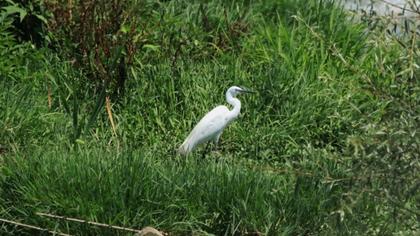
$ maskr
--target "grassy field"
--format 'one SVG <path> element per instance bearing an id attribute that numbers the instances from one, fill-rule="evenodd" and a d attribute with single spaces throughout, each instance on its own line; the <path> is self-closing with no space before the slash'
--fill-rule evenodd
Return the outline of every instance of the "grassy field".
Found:
<path id="1" fill-rule="evenodd" d="M 36 213 L 46 213 L 138 229 L 151 225 L 171 235 L 412 235 L 419 234 L 420 140 L 420 44 L 418 27 L 408 28 L 397 34 L 390 31 L 387 20 L 366 16 L 360 21 L 352 20 L 353 16 L 328 1 L 283 0 L 279 1 L 152 1 L 130 0 L 118 6 L 125 12 L 114 30 L 104 34 L 101 30 L 115 28 L 103 22 L 113 18 L 113 6 L 99 4 L 90 22 L 83 18 L 90 9 L 77 0 L 72 7 L 49 6 L 31 9 L 24 5 L 15 5 L 44 24 L 43 30 L 34 31 L 41 39 L 35 42 L 26 41 L 16 28 L 22 14 L 0 4 L 0 99 L 0 218 L 74 235 L 131 235 L 126 232 L 44 217 Z M 240 97 L 242 109 L 240 118 L 223 132 L 218 152 L 211 152 L 202 160 L 203 147 L 187 158 L 175 155 L 175 151 L 198 120 L 215 105 L 225 104 L 224 93 L 232 84 L 257 90 L 256 95 Z M 40 232 L 0 221 L 0 235 L 32 235 Z M 73 17 L 53 17 L 57 9 L 66 10 Z"/>

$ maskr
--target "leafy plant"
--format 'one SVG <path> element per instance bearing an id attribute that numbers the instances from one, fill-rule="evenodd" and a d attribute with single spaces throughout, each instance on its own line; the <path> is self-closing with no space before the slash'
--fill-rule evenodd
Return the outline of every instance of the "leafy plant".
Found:
<path id="1" fill-rule="evenodd" d="M 11 0 L 7 0 L 2 4 L 0 4 L 1 13 L 0 16 L 0 21 L 2 21 L 6 18 L 10 16 L 14 17 L 13 23 L 14 27 L 12 29 L 14 33 L 19 40 L 26 41 L 30 41 L 39 46 L 44 43 L 44 41 L 49 39 L 48 34 L 45 29 L 47 24 L 47 13 L 43 6 L 42 1 Z"/>

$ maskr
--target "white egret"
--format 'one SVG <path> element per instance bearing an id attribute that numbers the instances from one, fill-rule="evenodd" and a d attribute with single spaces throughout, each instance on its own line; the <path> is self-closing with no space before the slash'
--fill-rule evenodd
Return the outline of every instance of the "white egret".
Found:
<path id="1" fill-rule="evenodd" d="M 233 110 L 229 110 L 225 105 L 220 105 L 216 107 L 205 115 L 194 128 L 179 148 L 178 153 L 182 155 L 186 155 L 193 151 L 198 145 L 207 142 L 211 140 L 217 145 L 219 139 L 222 133 L 224 128 L 237 118 L 240 113 L 241 106 L 241 102 L 235 96 L 241 93 L 250 93 L 251 91 L 235 86 L 232 86 L 227 90 L 226 95 L 226 100 L 229 104 L 233 106 Z"/>

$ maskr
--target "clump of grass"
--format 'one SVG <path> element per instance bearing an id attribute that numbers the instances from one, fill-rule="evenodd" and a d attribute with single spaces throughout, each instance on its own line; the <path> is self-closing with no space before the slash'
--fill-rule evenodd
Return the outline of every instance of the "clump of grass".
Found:
<path id="1" fill-rule="evenodd" d="M 308 228 L 319 229 L 322 219 L 329 216 L 323 213 L 334 208 L 334 202 L 328 199 L 339 192 L 322 183 L 322 175 L 315 172 L 289 174 L 289 173 L 277 174 L 247 167 L 240 163 L 234 163 L 231 158 L 221 158 L 217 161 L 196 159 L 167 159 L 155 158 L 150 151 L 136 151 L 108 152 L 92 147 L 66 152 L 59 148 L 51 148 L 45 151 L 38 151 L 28 156 L 18 156 L 12 159 L 6 159 L 2 171 L 4 182 L 2 182 L 3 196 L 16 196 L 2 201 L 7 210 L 4 214 L 22 216 L 20 212 L 24 211 L 31 215 L 37 212 L 48 212 L 66 216 L 139 228 L 148 225 L 153 225 L 166 231 L 184 234 L 193 231 L 203 231 L 217 234 L 232 233 L 260 232 L 264 233 L 293 231 L 303 233 L 307 232 Z M 32 220 L 26 219 L 27 223 L 53 227 L 56 222 L 34 216 Z M 85 233 L 92 232 L 98 233 L 97 229 L 86 229 Z M 70 233 L 79 227 L 75 225 L 69 228 Z M 99 153 L 103 158 L 97 159 Z M 320 220 L 312 221 L 312 217 Z"/>

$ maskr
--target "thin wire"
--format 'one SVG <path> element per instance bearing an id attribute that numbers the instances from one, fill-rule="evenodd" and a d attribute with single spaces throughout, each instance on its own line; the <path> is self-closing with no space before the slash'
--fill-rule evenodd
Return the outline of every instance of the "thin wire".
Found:
<path id="1" fill-rule="evenodd" d="M 60 216 L 44 213 L 42 213 L 38 212 L 37 215 L 47 217 L 53 218 L 70 221 L 81 223 L 83 223 L 96 226 L 104 227 L 114 229 L 127 231 L 136 233 L 140 233 L 142 231 L 140 230 L 134 229 L 117 226 L 101 223 L 89 221 L 73 218 L 68 217 Z"/>
<path id="2" fill-rule="evenodd" d="M 25 224 L 18 222 L 5 219 L 0 218 L 0 221 L 3 222 L 19 226 L 36 230 L 44 232 L 46 232 L 50 233 L 54 235 L 67 236 L 72 236 L 69 234 L 62 233 L 55 231 L 51 231 L 47 229 L 41 228 L 36 226 Z"/>

